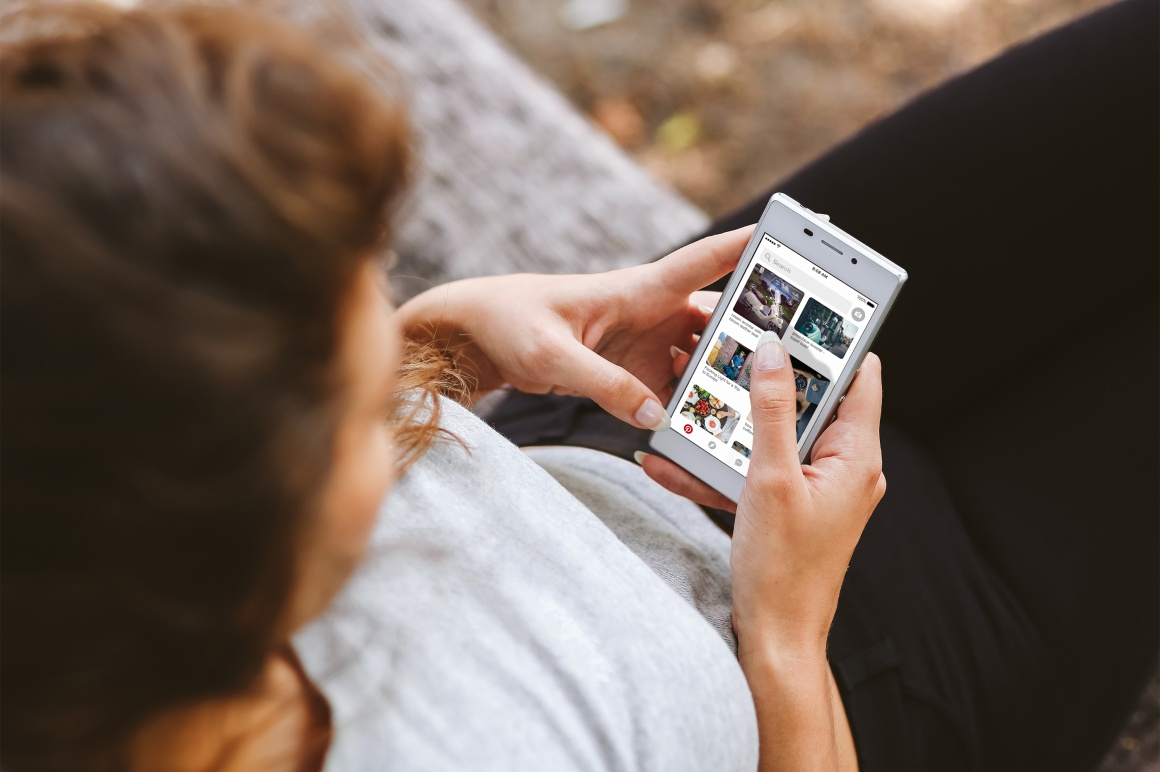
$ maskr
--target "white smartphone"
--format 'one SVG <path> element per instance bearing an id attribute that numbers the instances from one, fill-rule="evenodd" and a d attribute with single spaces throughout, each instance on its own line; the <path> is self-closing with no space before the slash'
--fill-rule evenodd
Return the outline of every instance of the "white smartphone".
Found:
<path id="1" fill-rule="evenodd" d="M 782 193 L 773 194 L 668 404 L 671 430 L 652 435 L 650 446 L 731 499 L 737 502 L 748 470 L 753 442 L 749 388 L 754 347 L 762 332 L 775 331 L 789 353 L 797 386 L 797 431 L 800 462 L 807 463 L 813 443 L 829 423 L 908 276 L 903 269 L 829 222 L 829 217 L 810 211 Z"/>

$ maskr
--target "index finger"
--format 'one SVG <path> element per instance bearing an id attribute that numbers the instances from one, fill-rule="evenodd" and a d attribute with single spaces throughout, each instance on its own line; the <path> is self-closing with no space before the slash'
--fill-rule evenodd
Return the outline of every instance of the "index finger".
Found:
<path id="1" fill-rule="evenodd" d="M 660 270 L 660 280 L 670 292 L 686 295 L 709 285 L 734 270 L 756 226 L 750 225 L 732 231 L 707 237 L 679 249 L 649 266 Z"/>

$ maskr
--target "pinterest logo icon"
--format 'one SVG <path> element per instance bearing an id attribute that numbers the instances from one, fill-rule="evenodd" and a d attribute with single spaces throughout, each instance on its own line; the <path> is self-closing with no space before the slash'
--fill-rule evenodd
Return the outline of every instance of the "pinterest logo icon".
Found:
<path id="1" fill-rule="evenodd" d="M 687 434 L 691 434 L 693 431 L 693 426 L 690 424 L 686 424 L 684 427 L 684 432 Z"/>

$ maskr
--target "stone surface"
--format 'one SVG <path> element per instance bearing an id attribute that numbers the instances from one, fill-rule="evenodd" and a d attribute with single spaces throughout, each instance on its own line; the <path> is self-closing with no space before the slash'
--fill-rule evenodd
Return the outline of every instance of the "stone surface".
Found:
<path id="1" fill-rule="evenodd" d="M 398 259 L 391 278 L 400 301 L 433 285 L 470 276 L 530 271 L 557 273 L 606 270 L 647 261 L 684 242 L 708 222 L 701 211 L 646 172 L 552 88 L 511 53 L 465 8 L 452 0 L 349 0 L 344 4 L 317 0 L 260 0 L 256 3 L 306 27 L 366 72 L 395 97 L 406 100 L 417 136 L 418 180 L 400 215 L 394 246 Z"/>

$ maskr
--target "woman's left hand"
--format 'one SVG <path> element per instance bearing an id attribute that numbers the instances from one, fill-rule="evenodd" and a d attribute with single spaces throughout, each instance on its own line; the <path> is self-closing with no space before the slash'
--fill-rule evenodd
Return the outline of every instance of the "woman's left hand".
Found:
<path id="1" fill-rule="evenodd" d="M 429 340 L 455 354 L 458 365 L 474 378 L 478 395 L 507 383 L 524 392 L 586 395 L 622 421 L 655 431 L 669 427 L 663 405 L 670 398 L 674 363 L 671 347 L 691 351 L 718 295 L 697 290 L 733 271 L 753 230 L 752 226 L 697 241 L 653 263 L 600 274 L 555 276 L 524 274 L 463 280 L 434 288 L 405 303 L 398 311 L 404 335 L 417 341 Z"/>

